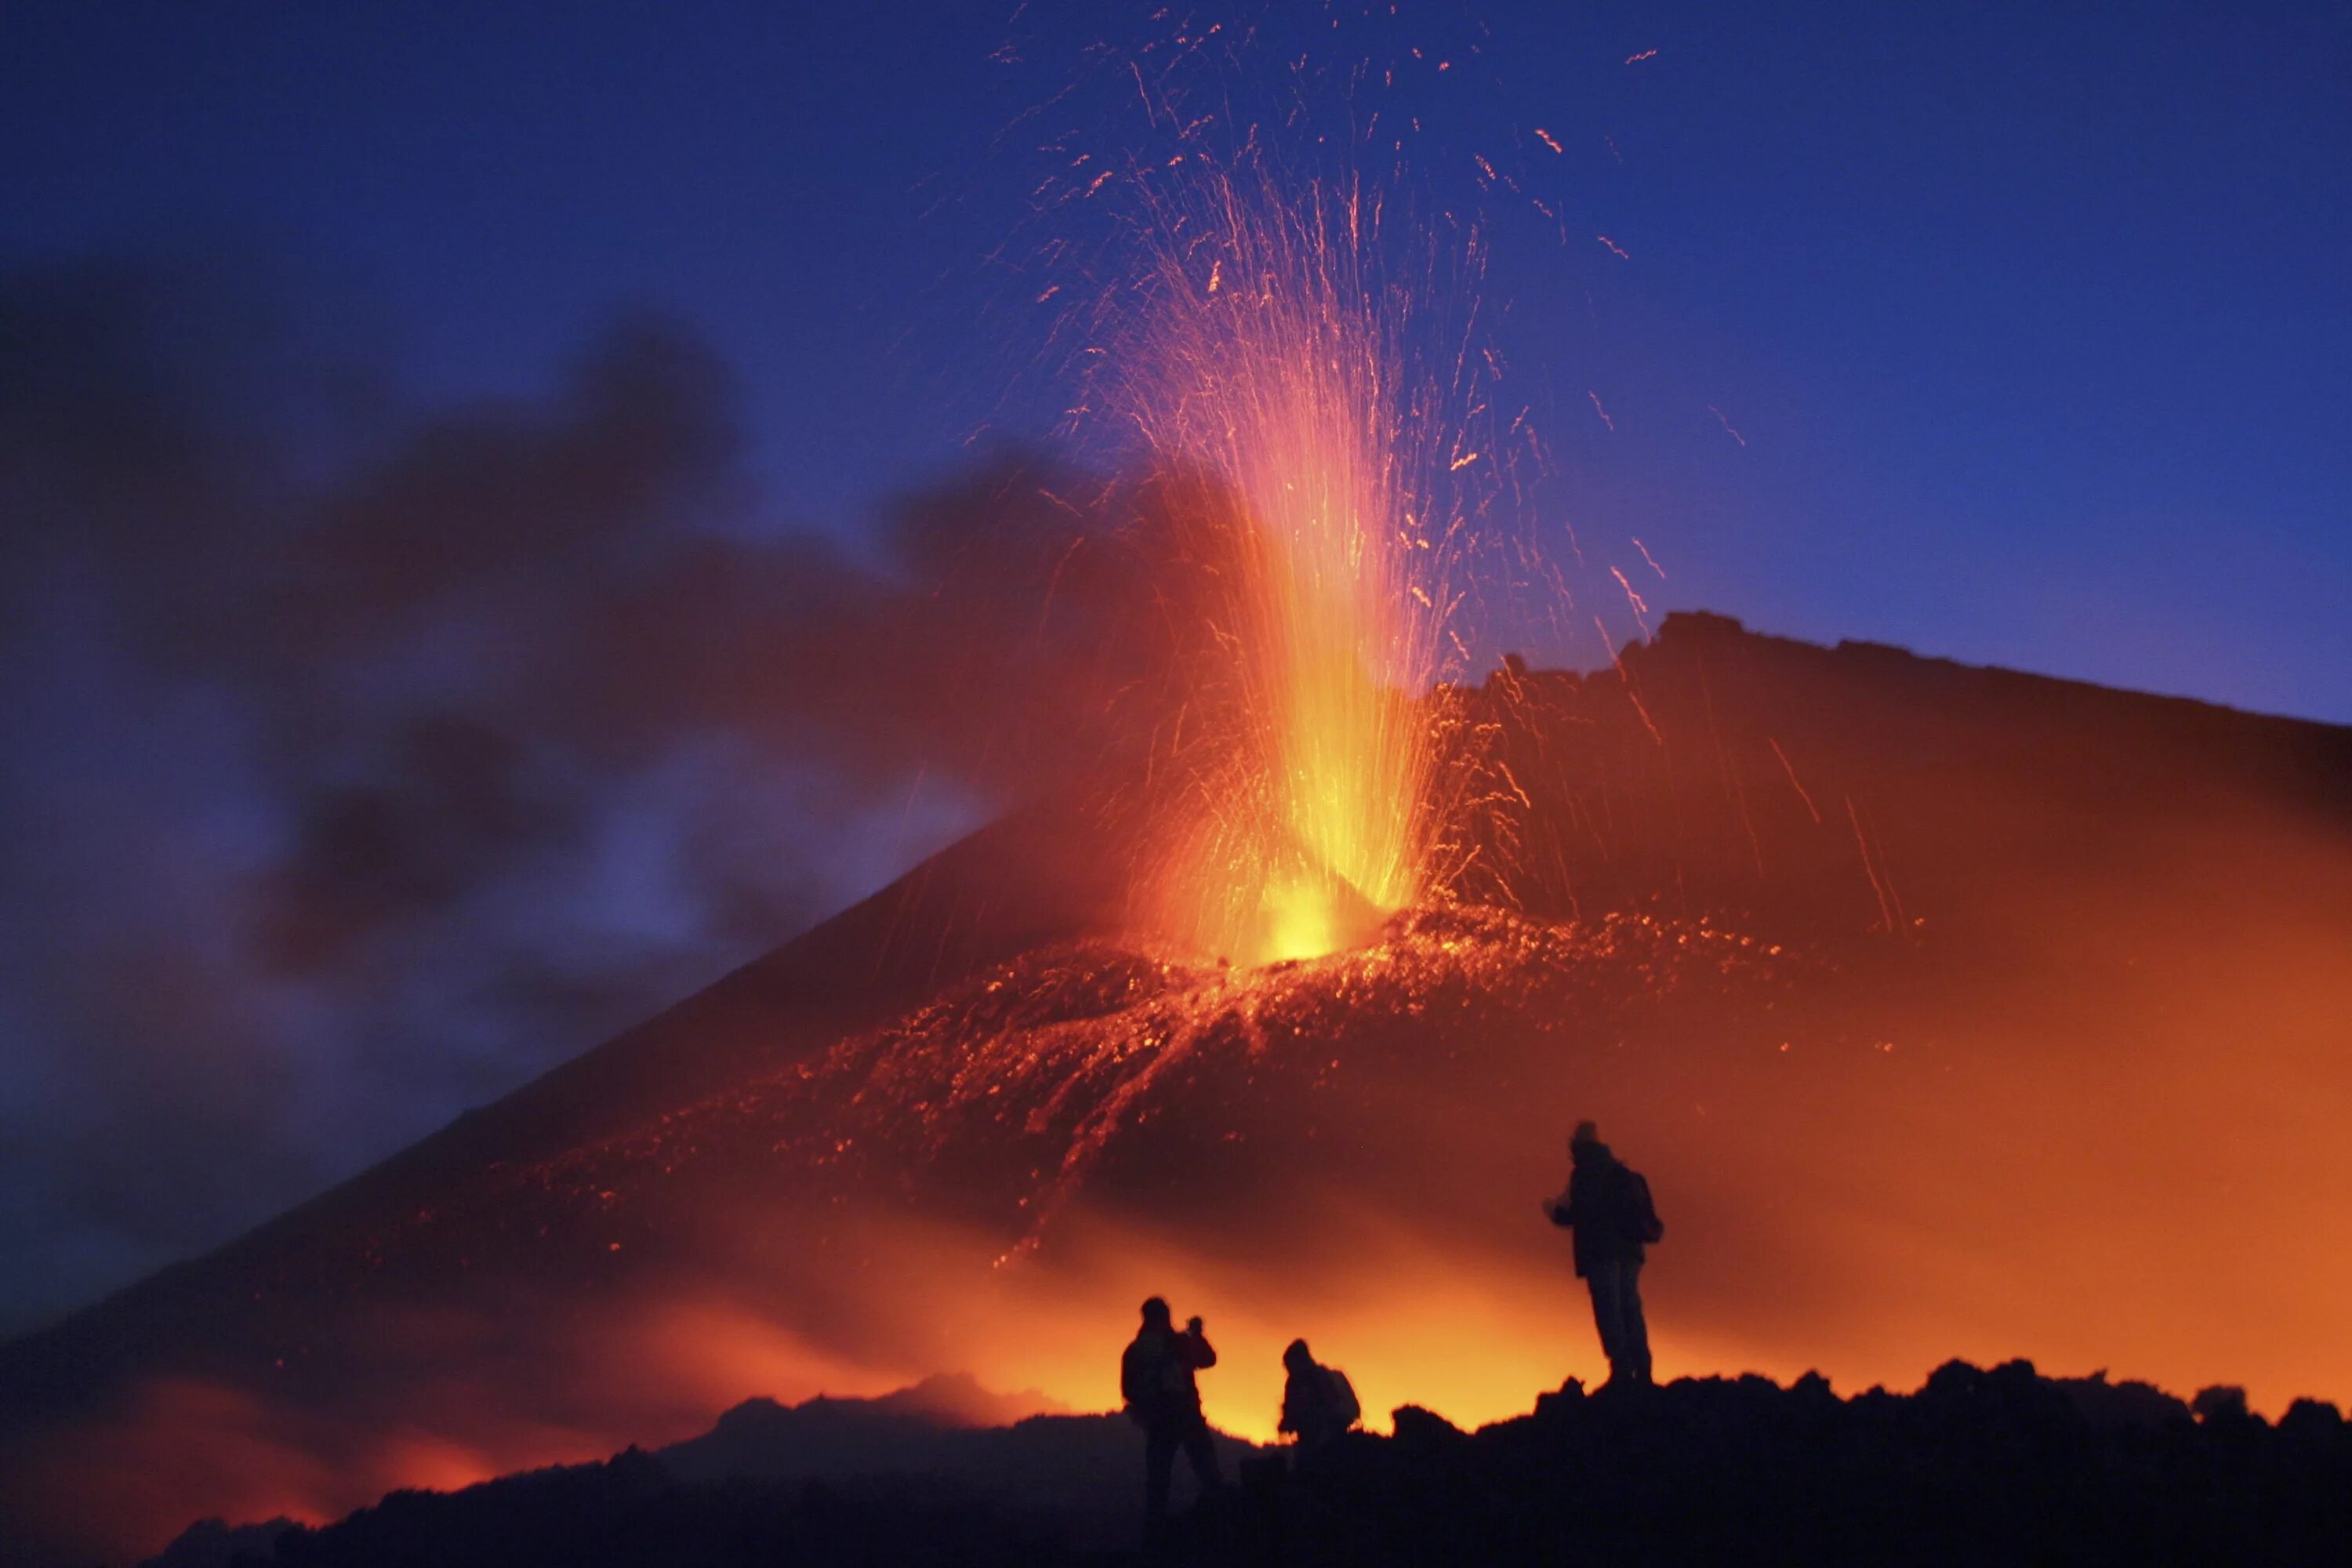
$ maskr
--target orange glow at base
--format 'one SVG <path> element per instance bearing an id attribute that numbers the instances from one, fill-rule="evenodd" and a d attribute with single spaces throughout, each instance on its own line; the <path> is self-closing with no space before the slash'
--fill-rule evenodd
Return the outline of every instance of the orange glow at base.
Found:
<path id="1" fill-rule="evenodd" d="M 1339 945 L 1331 901 L 1325 890 L 1309 879 L 1279 882 L 1267 889 L 1265 905 L 1269 919 L 1269 934 L 1264 956 L 1271 963 L 1323 956 Z"/>

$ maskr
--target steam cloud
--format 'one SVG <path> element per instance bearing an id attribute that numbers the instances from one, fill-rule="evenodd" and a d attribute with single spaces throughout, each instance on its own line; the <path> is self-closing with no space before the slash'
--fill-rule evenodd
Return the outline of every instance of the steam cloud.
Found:
<path id="1" fill-rule="evenodd" d="M 141 262 L 91 261 L 0 275 L 0 1252 L 18 1261 L 0 1302 L 0 1332 L 20 1329 L 253 1222 L 708 979 L 939 844 L 994 802 L 1088 763 L 1149 662 L 1121 656 L 1153 588 L 1102 526 L 1108 497 L 1016 458 L 895 510 L 870 559 L 820 532 L 771 527 L 745 472 L 734 383 L 718 356 L 672 323 L 642 315 L 614 321 L 542 397 L 454 408 L 410 407 L 381 368 L 328 350 L 215 270 Z"/>

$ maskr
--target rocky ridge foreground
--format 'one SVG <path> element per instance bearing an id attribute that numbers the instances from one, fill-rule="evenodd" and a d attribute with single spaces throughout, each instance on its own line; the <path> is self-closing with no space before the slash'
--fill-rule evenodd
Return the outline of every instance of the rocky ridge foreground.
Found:
<path id="1" fill-rule="evenodd" d="M 2249 1413 L 2235 1390 L 2210 1389 L 2189 1405 L 2143 1384 L 2042 1377 L 2024 1361 L 1985 1371 L 1954 1361 L 1910 1396 L 1874 1390 L 1843 1400 L 1814 1374 L 1785 1389 L 1759 1377 L 1686 1379 L 1644 1394 L 1588 1394 L 1573 1381 L 1528 1415 L 1467 1433 L 1415 1406 L 1395 1412 L 1393 1436 L 1356 1434 L 1323 1465 L 1308 1469 L 1230 1447 L 1242 1482 L 1173 1523 L 1150 1552 L 1140 1552 L 1129 1490 L 1119 1544 L 1105 1540 L 1118 1477 L 1139 1483 L 1140 1436 L 1115 1416 L 1040 1416 L 1002 1429 L 918 1432 L 898 1410 L 874 1416 L 902 1430 L 898 1447 L 870 1444 L 855 1474 L 814 1459 L 804 1440 L 817 1426 L 858 1425 L 846 1402 L 742 1407 L 709 1436 L 655 1456 L 633 1448 L 607 1462 L 504 1479 L 453 1494 L 400 1493 L 325 1529 L 196 1527 L 149 1568 L 360 1568 L 430 1562 L 454 1568 L 651 1568 L 655 1565 L 1166 1563 L 1181 1564 L 1650 1563 L 2313 1563 L 2335 1560 L 2352 1538 L 2352 1430 L 2334 1405 L 2300 1400 L 2274 1425 Z M 793 1472 L 711 1474 L 714 1454 L 753 1464 L 762 1450 L 801 1456 Z"/>

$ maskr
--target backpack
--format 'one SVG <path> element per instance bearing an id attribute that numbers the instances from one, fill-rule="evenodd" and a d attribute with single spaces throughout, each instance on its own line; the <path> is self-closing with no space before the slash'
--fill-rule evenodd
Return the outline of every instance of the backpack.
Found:
<path id="1" fill-rule="evenodd" d="M 1638 1173 L 1624 1168 L 1622 1178 L 1622 1197 L 1626 1210 L 1627 1234 L 1643 1244 L 1655 1244 L 1663 1239 L 1664 1226 L 1655 1211 L 1648 1184 Z"/>
<path id="2" fill-rule="evenodd" d="M 1361 1418 L 1362 1411 L 1360 1401 L 1347 1375 L 1337 1367 L 1324 1366 L 1322 1370 L 1326 1379 L 1336 1428 L 1342 1431 L 1353 1427 Z"/>

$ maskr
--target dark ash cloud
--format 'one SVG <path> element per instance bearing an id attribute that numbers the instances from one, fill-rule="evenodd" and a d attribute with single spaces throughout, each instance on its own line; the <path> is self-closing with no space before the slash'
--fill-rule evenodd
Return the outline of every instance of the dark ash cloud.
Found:
<path id="1" fill-rule="evenodd" d="M 772 943 L 1011 795 L 1096 762 L 1146 682 L 1135 610 L 1160 589 L 1112 529 L 1108 489 L 1013 457 L 895 509 L 866 549 L 766 518 L 743 467 L 733 378 L 712 351 L 657 316 L 616 319 L 541 397 L 446 408 L 414 406 L 382 365 L 341 350 L 219 269 L 110 260 L 0 273 L 0 642 L 9 670 L 0 721 L 0 1252 L 14 1259 L 0 1328 L 20 1328 L 256 1221 Z"/>

